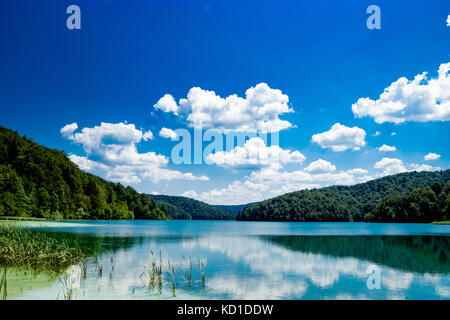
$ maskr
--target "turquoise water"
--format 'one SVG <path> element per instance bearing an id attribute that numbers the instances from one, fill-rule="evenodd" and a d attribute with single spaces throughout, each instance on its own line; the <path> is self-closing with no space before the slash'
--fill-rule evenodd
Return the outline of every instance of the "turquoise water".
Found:
<path id="1" fill-rule="evenodd" d="M 70 232 L 103 248 L 103 253 L 89 261 L 85 278 L 81 266 L 74 266 L 69 269 L 65 278 L 50 281 L 47 286 L 25 291 L 17 299 L 61 299 L 70 288 L 74 299 L 450 299 L 450 226 L 423 224 L 310 223 L 285 223 L 218 221 L 96 221 L 90 222 L 27 223 L 29 227 L 58 232 Z M 161 255 L 163 274 L 161 288 L 150 285 L 152 260 L 158 264 Z M 368 289 L 367 281 L 374 271 L 379 280 L 379 288 Z"/>

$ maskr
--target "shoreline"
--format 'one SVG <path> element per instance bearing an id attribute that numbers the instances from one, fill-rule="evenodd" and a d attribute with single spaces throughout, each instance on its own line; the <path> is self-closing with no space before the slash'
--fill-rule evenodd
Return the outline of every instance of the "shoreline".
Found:
<path id="1" fill-rule="evenodd" d="M 123 221 L 128 219 L 122 219 L 100 220 L 73 219 L 67 220 L 68 219 L 61 220 L 57 220 L 41 218 L 33 217 L 24 217 L 4 216 L 0 216 L 0 223 L 3 222 L 13 221 L 22 222 L 77 222 L 103 221 Z M 249 220 L 249 222 L 308 222 L 312 223 L 315 222 L 320 223 L 333 222 L 335 221 L 265 221 Z M 418 222 L 418 224 L 448 225 L 450 225 L 450 221 L 436 221 L 432 222 Z M 189 221 L 240 221 L 245 222 L 245 220 L 225 220 L 203 219 L 198 219 Z M 158 219 L 130 219 L 132 221 L 136 220 L 155 221 L 162 221 Z M 165 221 L 187 221 L 189 220 L 183 219 L 173 219 Z M 406 222 L 390 222 L 388 223 L 401 224 L 403 223 L 410 224 Z M 361 222 L 370 224 L 371 223 L 380 223 L 378 222 L 359 221 Z M 345 222 L 349 223 L 353 223 L 353 221 L 342 221 L 339 223 Z"/>

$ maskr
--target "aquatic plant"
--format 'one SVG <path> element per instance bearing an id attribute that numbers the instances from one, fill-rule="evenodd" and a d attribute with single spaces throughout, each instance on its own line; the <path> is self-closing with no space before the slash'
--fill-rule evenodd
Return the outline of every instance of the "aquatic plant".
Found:
<path id="1" fill-rule="evenodd" d="M 200 277 L 202 288 L 205 288 L 206 282 L 206 274 L 204 270 L 204 265 L 203 261 L 199 260 L 198 261 L 198 265 L 200 272 Z"/>
<path id="2" fill-rule="evenodd" d="M 162 252 L 159 252 L 159 257 L 156 257 L 153 251 L 151 251 L 151 263 L 145 266 L 143 271 L 140 276 L 140 278 L 146 285 L 146 286 L 152 290 L 156 290 L 157 294 L 161 294 L 163 287 L 167 287 L 174 298 L 176 295 L 177 288 L 186 288 L 190 290 L 196 283 L 200 283 L 200 288 L 204 289 L 206 281 L 206 274 L 204 268 L 204 264 L 202 260 L 199 259 L 195 265 L 195 260 L 191 257 L 185 258 L 183 255 L 183 266 L 179 266 L 173 261 L 168 258 L 166 264 L 163 263 Z M 199 280 L 195 281 L 193 280 L 194 274 L 199 274 Z M 197 270 L 193 267 L 197 265 Z"/>
<path id="3" fill-rule="evenodd" d="M 103 275 L 103 265 L 99 263 L 98 257 L 96 255 L 94 258 L 94 263 L 95 269 L 97 272 L 98 277 L 101 278 Z"/>
<path id="4" fill-rule="evenodd" d="M 152 289 L 156 288 L 158 293 L 161 294 L 163 282 L 163 271 L 162 252 L 160 251 L 159 255 L 159 259 L 155 257 L 154 251 L 151 251 L 151 261 L 150 265 L 144 267 L 144 272 L 140 275 L 141 280 L 145 274 L 148 277 L 147 286 Z"/>
<path id="5" fill-rule="evenodd" d="M 168 258 L 168 268 L 166 272 L 167 276 L 168 276 L 172 294 L 173 297 L 175 297 L 176 293 L 176 275 L 175 266 L 173 263 L 172 264 Z"/>
<path id="6" fill-rule="evenodd" d="M 73 286 L 73 285 L 70 280 L 70 275 L 66 273 L 61 276 L 59 276 L 59 282 L 61 283 L 62 287 L 62 295 L 64 300 L 73 300 L 73 299 L 76 295 L 77 290 Z M 58 300 L 59 296 L 59 294 L 57 298 Z"/>
<path id="7" fill-rule="evenodd" d="M 33 271 L 61 272 L 70 266 L 82 262 L 87 256 L 89 251 L 89 247 L 82 247 L 76 237 L 65 233 L 55 233 L 40 231 L 28 230 L 15 226 L 0 224 L 0 265 L 16 267 L 26 267 Z"/>
<path id="8" fill-rule="evenodd" d="M 4 300 L 6 300 L 7 296 L 7 269 L 5 266 L 4 270 L 2 278 L 1 276 L 0 285 L 0 290 L 1 298 Z"/>
<path id="9" fill-rule="evenodd" d="M 81 263 L 80 263 L 82 278 L 84 280 L 88 279 L 87 278 L 87 267 L 88 269 L 87 263 L 87 259 L 86 259 Z"/>
<path id="10" fill-rule="evenodd" d="M 190 287 L 192 283 L 192 259 L 193 258 L 189 257 L 189 262 L 188 266 L 185 271 L 185 279 L 188 286 Z"/>
<path id="11" fill-rule="evenodd" d="M 114 272 L 115 266 L 114 256 L 111 256 L 110 261 L 110 270 L 109 277 L 110 281 L 112 281 Z"/>

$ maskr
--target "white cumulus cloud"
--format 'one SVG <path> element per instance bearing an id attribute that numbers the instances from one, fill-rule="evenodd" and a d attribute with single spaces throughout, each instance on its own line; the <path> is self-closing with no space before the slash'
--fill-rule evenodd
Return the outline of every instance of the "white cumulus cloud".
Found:
<path id="1" fill-rule="evenodd" d="M 340 124 L 341 123 L 337 123 L 332 126 L 330 130 L 322 133 L 312 135 L 312 142 L 315 142 L 323 148 L 330 148 L 334 151 L 344 151 L 349 149 L 358 150 L 366 144 L 365 140 L 366 132 L 362 129 L 355 126 L 350 128 Z"/>
<path id="2" fill-rule="evenodd" d="M 74 163 L 77 164 L 80 169 L 91 172 L 93 171 L 100 170 L 105 170 L 105 171 L 109 169 L 108 166 L 105 165 L 99 162 L 91 160 L 86 157 L 79 156 L 74 154 L 70 154 L 72 155 L 69 155 L 69 159 Z"/>
<path id="3" fill-rule="evenodd" d="M 102 153 L 117 148 L 117 146 L 124 147 L 132 145 L 139 142 L 143 139 L 145 133 L 142 131 L 136 128 L 134 124 L 120 123 L 112 124 L 114 123 L 106 123 L 102 122 L 100 126 L 96 126 L 91 128 L 86 127 L 81 130 L 81 132 L 73 133 L 75 131 L 74 127 L 78 128 L 76 123 L 66 126 L 61 129 L 61 133 L 67 138 L 82 145 L 86 153 Z"/>
<path id="4" fill-rule="evenodd" d="M 150 131 L 148 131 L 144 133 L 143 136 L 143 140 L 145 141 L 152 140 L 153 138 L 153 133 Z"/>
<path id="5" fill-rule="evenodd" d="M 443 170 L 439 167 L 435 167 L 425 164 L 420 165 L 418 164 L 411 164 L 411 170 L 414 171 L 432 171 Z"/>
<path id="6" fill-rule="evenodd" d="M 408 80 L 405 76 L 399 79 L 386 88 L 377 101 L 367 97 L 358 99 L 356 103 L 352 105 L 352 110 L 355 116 L 359 118 L 367 116 L 373 117 L 377 123 L 391 122 L 399 124 L 408 121 L 424 122 L 433 121 L 446 121 L 450 120 L 450 79 L 449 75 L 450 63 L 440 64 L 437 78 L 428 79 L 426 72 L 416 75 L 414 80 Z"/>
<path id="7" fill-rule="evenodd" d="M 438 154 L 434 153 L 430 153 L 426 155 L 425 154 L 424 159 L 428 161 L 431 160 L 436 160 L 440 159 L 441 156 Z"/>
<path id="8" fill-rule="evenodd" d="M 100 126 L 96 126 L 91 128 L 87 127 L 78 132 L 74 133 L 75 124 L 71 124 L 70 130 L 66 125 L 61 131 L 62 135 L 67 138 L 82 146 L 87 156 L 70 155 L 70 159 L 82 169 L 102 176 L 109 180 L 126 183 L 138 183 L 144 180 L 149 180 L 156 183 L 162 180 L 171 180 L 175 179 L 186 180 L 198 180 L 205 181 L 210 180 L 205 176 L 195 176 L 191 173 L 185 173 L 178 171 L 165 168 L 169 161 L 164 155 L 156 154 L 155 152 L 139 153 L 137 148 L 137 144 L 153 137 L 150 131 L 145 132 L 136 128 L 134 124 L 120 123 L 104 123 L 102 122 Z"/>
<path id="9" fill-rule="evenodd" d="M 154 105 L 155 108 L 161 110 L 165 112 L 171 112 L 175 114 L 176 116 L 178 113 L 178 106 L 175 100 L 172 95 L 168 94 L 166 94 L 161 98 L 160 98 L 158 102 Z"/>
<path id="10" fill-rule="evenodd" d="M 66 124 L 63 128 L 61 128 L 60 132 L 64 138 L 70 138 L 72 135 L 74 131 L 78 129 L 78 127 L 77 123 Z"/>
<path id="11" fill-rule="evenodd" d="M 384 144 L 382 146 L 377 148 L 378 151 L 383 152 L 392 152 L 397 150 L 398 149 L 394 146 L 391 146 Z"/>
<path id="12" fill-rule="evenodd" d="M 176 132 L 171 129 L 163 127 L 160 131 L 158 135 L 164 138 L 167 138 L 176 139 L 177 137 L 178 136 Z"/>
<path id="13" fill-rule="evenodd" d="M 382 169 L 383 171 L 383 175 L 390 175 L 394 174 L 408 171 L 405 166 L 402 160 L 395 158 L 390 158 L 386 157 L 381 160 L 375 163 L 374 168 L 377 169 Z"/>
<path id="14" fill-rule="evenodd" d="M 307 173 L 306 169 L 290 171 L 281 170 L 280 168 L 270 166 L 261 168 L 253 172 L 242 180 L 236 180 L 222 188 L 215 188 L 209 191 L 197 193 L 191 190 L 183 194 L 212 204 L 240 204 L 259 201 L 290 192 L 306 189 L 310 189 L 333 185 L 348 185 L 367 181 L 374 178 L 366 175 L 367 170 L 359 168 L 346 171 L 341 171 L 337 172 L 335 167 L 327 161 L 320 159 L 323 161 L 316 161 L 308 166 L 312 171 Z"/>
<path id="15" fill-rule="evenodd" d="M 312 173 L 323 172 L 332 172 L 336 170 L 336 167 L 329 162 L 325 160 L 321 159 L 319 159 L 315 161 L 310 163 L 304 170 L 306 172 Z"/>
<path id="16" fill-rule="evenodd" d="M 246 141 L 243 147 L 238 146 L 229 151 L 220 151 L 209 155 L 206 159 L 209 163 L 213 163 L 218 165 L 231 167 L 235 166 L 250 165 L 273 166 L 280 166 L 287 163 L 301 163 L 306 159 L 304 155 L 298 151 L 285 150 L 275 145 L 268 147 L 265 145 L 264 140 L 258 137 L 254 137 Z"/>
<path id="17" fill-rule="evenodd" d="M 190 88 L 186 98 L 180 99 L 177 106 L 174 99 L 171 95 L 166 95 L 159 100 L 155 107 L 166 112 L 170 112 L 177 113 L 185 117 L 191 127 L 200 125 L 204 128 L 213 128 L 221 132 L 237 131 L 242 132 L 252 132 L 256 131 L 269 132 L 276 132 L 294 126 L 288 121 L 279 119 L 280 115 L 293 112 L 293 109 L 288 106 L 289 99 L 287 95 L 283 94 L 281 90 L 271 88 L 265 83 L 261 83 L 252 88 L 247 89 L 244 98 L 234 94 L 224 98 L 221 97 L 214 92 L 197 87 Z"/>
<path id="18" fill-rule="evenodd" d="M 196 192 L 192 190 L 188 191 L 187 191 L 182 194 L 181 195 L 181 196 L 191 198 L 198 198 L 198 196 L 197 192 Z"/>
<path id="19" fill-rule="evenodd" d="M 269 190 L 269 186 L 259 183 L 255 183 L 247 180 L 242 182 L 237 180 L 228 185 L 227 187 L 220 189 L 213 189 L 199 194 L 191 190 L 186 192 L 181 196 L 186 196 L 210 203 L 219 204 L 241 204 L 260 201 L 265 198 L 265 193 Z"/>
<path id="20" fill-rule="evenodd" d="M 359 175 L 368 174 L 368 170 L 360 168 L 357 168 L 353 169 L 347 170 L 348 173 L 354 175 Z"/>

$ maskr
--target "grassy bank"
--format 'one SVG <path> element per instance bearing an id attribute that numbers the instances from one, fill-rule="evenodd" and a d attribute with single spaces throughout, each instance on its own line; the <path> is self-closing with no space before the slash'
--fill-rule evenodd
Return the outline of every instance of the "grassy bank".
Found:
<path id="1" fill-rule="evenodd" d="M 0 221 L 50 221 L 44 218 L 26 217 L 8 216 L 0 216 Z"/>
<path id="2" fill-rule="evenodd" d="M 450 225 L 450 221 L 441 221 L 437 222 L 433 222 L 432 224 L 439 225 Z"/>
<path id="3" fill-rule="evenodd" d="M 59 272 L 74 264 L 81 262 L 87 257 L 88 253 L 87 248 L 83 248 L 76 237 L 62 233 L 54 233 L 39 231 L 27 230 L 9 225 L 4 225 L 0 224 L 0 265 L 7 267 L 24 267 L 34 271 L 38 271 Z"/>

